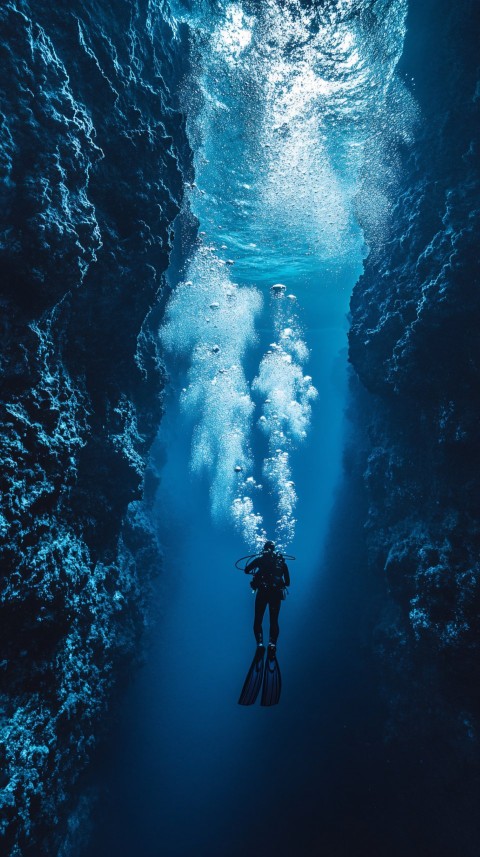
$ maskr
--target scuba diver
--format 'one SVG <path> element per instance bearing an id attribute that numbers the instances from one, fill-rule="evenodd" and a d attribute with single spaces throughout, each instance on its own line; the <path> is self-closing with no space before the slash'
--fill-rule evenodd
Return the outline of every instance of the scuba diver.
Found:
<path id="1" fill-rule="evenodd" d="M 276 645 L 279 633 L 278 619 L 282 600 L 284 600 L 286 587 L 290 585 L 290 575 L 284 557 L 275 551 L 275 544 L 271 541 L 266 541 L 262 553 L 244 567 L 245 574 L 254 574 L 250 585 L 256 594 L 253 630 L 257 644 L 257 649 L 238 702 L 242 705 L 250 705 L 255 702 L 263 682 L 261 704 L 265 707 L 279 703 L 281 688 L 281 676 L 276 654 Z M 270 629 L 266 665 L 262 625 L 267 604 L 269 608 Z"/>

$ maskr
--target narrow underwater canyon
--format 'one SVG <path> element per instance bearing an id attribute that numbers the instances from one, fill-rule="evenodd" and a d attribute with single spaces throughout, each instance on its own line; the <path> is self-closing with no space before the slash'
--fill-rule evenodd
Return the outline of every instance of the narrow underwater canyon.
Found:
<path id="1" fill-rule="evenodd" d="M 238 855 L 246 853 L 318 855 L 477 855 L 479 582 L 478 543 L 478 271 L 479 207 L 477 10 L 473 1 L 368 0 L 203 2 L 132 0 L 46 4 L 41 0 L 8 0 L 0 10 L 2 59 L 0 166 L 2 181 L 2 364 L 1 797 L 2 853 L 10 855 Z M 279 658 L 285 683 L 278 708 L 244 710 L 235 704 L 254 645 L 252 598 L 234 560 L 260 549 L 267 536 L 298 558 L 290 564 L 293 586 L 280 614 Z"/>

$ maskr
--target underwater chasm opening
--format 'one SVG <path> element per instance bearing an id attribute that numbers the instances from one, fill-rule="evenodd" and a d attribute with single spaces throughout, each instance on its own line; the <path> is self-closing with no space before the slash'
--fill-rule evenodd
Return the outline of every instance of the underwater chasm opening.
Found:
<path id="1" fill-rule="evenodd" d="M 365 251 L 361 222 L 364 216 L 378 234 L 385 226 L 396 166 L 391 155 L 382 159 L 395 141 L 409 139 L 415 115 L 414 103 L 394 74 L 402 43 L 406 6 L 400 2 L 387 4 L 375 27 L 361 3 L 338 4 L 328 11 L 267 2 L 254 15 L 250 6 L 229 3 L 187 12 L 182 3 L 174 7 L 175 14 L 191 28 L 191 72 L 182 87 L 182 100 L 194 157 L 195 180 L 187 195 L 185 217 L 197 217 L 199 228 L 195 247 L 184 247 L 185 261 L 180 271 L 169 270 L 173 291 L 160 334 L 173 382 L 178 385 L 182 417 L 193 425 L 191 470 L 208 476 L 213 518 L 232 521 L 250 549 L 259 549 L 268 533 L 284 551 L 294 541 L 298 495 L 292 461 L 309 434 L 313 402 L 334 423 L 335 416 L 316 380 L 325 369 L 325 353 L 317 359 L 320 350 L 330 349 L 330 363 L 344 346 L 350 292 L 360 272 Z M 395 115 L 387 115 L 394 100 Z"/>
<path id="2" fill-rule="evenodd" d="M 350 663 L 355 606 L 360 584 L 351 580 L 351 567 L 364 562 L 361 488 L 351 485 L 356 508 L 350 509 L 342 482 L 348 388 L 347 339 L 349 299 L 367 251 L 362 227 L 378 237 L 387 226 L 397 175 L 396 145 L 410 142 L 416 117 L 416 105 L 396 73 L 405 34 L 406 1 L 380 2 L 377 16 L 361 0 L 342 0 L 322 5 L 280 2 L 193 4 L 176 0 L 171 6 L 175 25 L 189 28 L 189 70 L 179 89 L 194 159 L 195 180 L 187 189 L 168 276 L 171 292 L 159 336 L 170 379 L 162 425 L 152 453 L 152 467 L 161 474 L 154 510 L 164 554 L 164 572 L 160 586 L 161 615 L 152 632 L 147 660 L 130 693 L 117 731 L 122 750 L 114 765 L 116 784 L 88 857 L 97 857 L 108 846 L 118 855 L 185 857 L 191 853 L 239 857 L 248 848 L 268 854 L 319 854 L 321 829 L 332 854 L 346 855 L 349 840 L 339 837 L 344 813 L 352 818 L 351 842 L 363 829 L 358 789 L 376 722 L 363 712 L 365 694 L 373 691 L 367 669 Z M 280 614 L 280 655 L 285 682 L 282 705 L 262 715 L 235 705 L 254 642 L 252 597 L 245 579 L 233 566 L 236 557 L 259 550 L 267 537 L 296 558 L 290 595 Z M 349 536 L 333 549 L 328 538 L 331 525 Z M 323 676 L 322 694 L 307 681 L 312 669 Z M 267 796 L 265 808 L 251 816 L 258 791 Z M 339 585 L 349 588 L 341 610 L 337 601 Z M 365 733 L 357 751 L 351 748 L 360 729 Z M 344 711 L 361 708 L 357 724 Z M 268 809 L 273 804 L 277 821 L 273 830 Z M 351 775 L 354 794 L 344 787 Z"/>

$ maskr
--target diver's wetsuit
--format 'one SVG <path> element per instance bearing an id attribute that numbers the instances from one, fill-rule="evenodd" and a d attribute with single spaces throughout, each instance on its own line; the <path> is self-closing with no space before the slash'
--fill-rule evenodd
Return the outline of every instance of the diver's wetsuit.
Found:
<path id="1" fill-rule="evenodd" d="M 282 556 L 272 551 L 266 551 L 261 556 L 257 557 L 245 567 L 245 573 L 255 572 L 254 579 L 257 590 L 255 602 L 255 610 L 253 631 L 258 644 L 263 642 L 262 622 L 267 605 L 269 606 L 270 632 L 270 643 L 276 644 L 279 633 L 278 619 L 284 587 L 290 585 L 290 577 L 288 568 Z"/>

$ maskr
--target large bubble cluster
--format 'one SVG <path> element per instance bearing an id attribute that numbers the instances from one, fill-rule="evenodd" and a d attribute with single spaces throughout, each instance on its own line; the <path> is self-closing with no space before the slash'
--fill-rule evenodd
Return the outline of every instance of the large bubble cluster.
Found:
<path id="1" fill-rule="evenodd" d="M 262 515 L 255 509 L 255 498 L 263 486 L 255 480 L 251 440 L 255 405 L 251 393 L 262 399 L 262 413 L 257 424 L 268 440 L 268 454 L 261 469 L 277 504 L 275 537 L 281 548 L 286 548 L 293 538 L 295 527 L 294 513 L 297 497 L 291 471 L 290 450 L 306 437 L 311 414 L 311 403 L 317 394 L 310 376 L 304 375 L 302 365 L 309 357 L 294 304 L 294 295 L 285 295 L 286 289 L 281 283 L 272 285 L 270 303 L 275 339 L 261 359 L 257 374 L 250 386 L 242 366 L 246 350 L 256 341 L 255 320 L 262 309 L 262 294 L 253 287 L 240 287 L 232 281 L 229 266 L 216 255 L 215 247 L 200 240 L 188 267 L 188 277 L 177 286 L 169 302 L 160 335 L 163 346 L 178 358 L 187 355 L 189 364 L 180 398 L 182 410 L 193 423 L 191 466 L 194 473 L 209 473 L 212 513 L 217 519 L 229 514 L 250 548 L 258 549 L 267 536 Z"/>
<path id="2" fill-rule="evenodd" d="M 214 248 L 201 242 L 195 252 L 188 268 L 188 279 L 180 283 L 170 299 L 160 337 L 165 348 L 177 355 L 187 355 L 190 362 L 185 386 L 181 393 L 181 405 L 184 412 L 194 423 L 191 464 L 194 472 L 208 471 L 211 479 L 210 490 L 213 514 L 218 517 L 232 504 L 241 474 L 246 473 L 253 466 L 249 440 L 254 407 L 242 365 L 245 351 L 255 338 L 254 323 L 262 305 L 262 295 L 254 288 L 239 288 L 231 279 L 227 265 L 215 255 Z"/>
<path id="3" fill-rule="evenodd" d="M 194 153 L 195 181 L 187 193 L 188 206 L 201 223 L 199 241 L 191 252 L 187 269 L 169 304 L 161 336 L 164 348 L 189 360 L 180 403 L 193 424 L 191 467 L 209 475 L 213 515 L 232 519 L 250 548 L 259 549 L 267 531 L 286 549 L 294 537 L 297 499 L 291 453 L 307 437 L 316 391 L 304 368 L 310 354 L 296 307 L 313 298 L 308 289 L 321 288 L 320 270 L 361 257 L 364 249 L 358 214 L 367 233 L 379 233 L 388 219 L 395 173 L 395 140 L 408 138 L 412 125 L 412 100 L 395 73 L 404 40 L 407 0 L 333 0 L 316 4 L 287 0 L 238 1 L 171 0 L 174 19 L 188 23 L 191 35 L 190 68 L 183 90 L 188 133 Z"/>
<path id="4" fill-rule="evenodd" d="M 264 462 L 263 473 L 276 496 L 278 513 L 275 534 L 276 541 L 284 549 L 293 539 L 296 521 L 294 515 L 297 498 L 290 463 L 290 450 L 306 437 L 311 415 L 311 404 L 317 395 L 310 376 L 304 375 L 302 365 L 308 358 L 308 349 L 302 337 L 302 332 L 297 315 L 293 308 L 293 294 L 287 297 L 281 284 L 274 284 L 271 298 L 274 323 L 275 339 L 261 361 L 258 374 L 252 385 L 252 389 L 263 397 L 262 413 L 258 424 L 268 439 L 268 456 Z"/>

